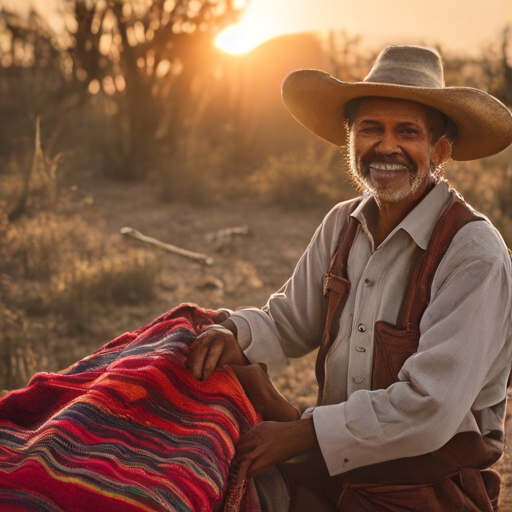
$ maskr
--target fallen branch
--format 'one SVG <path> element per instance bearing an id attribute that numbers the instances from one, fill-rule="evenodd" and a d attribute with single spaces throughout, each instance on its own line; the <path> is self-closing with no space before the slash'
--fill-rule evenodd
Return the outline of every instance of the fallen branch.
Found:
<path id="1" fill-rule="evenodd" d="M 228 247 L 232 245 L 235 235 L 241 236 L 239 235 L 247 236 L 249 233 L 249 227 L 245 225 L 243 226 L 231 227 L 220 229 L 218 231 L 207 233 L 205 236 L 206 241 L 212 243 L 211 251 L 212 250 L 216 252 L 221 252 L 228 248 Z"/>
<path id="2" fill-rule="evenodd" d="M 129 227 L 124 227 L 120 229 L 121 234 L 133 237 L 143 242 L 151 244 L 159 248 L 167 251 L 193 260 L 202 262 L 206 265 L 212 265 L 214 261 L 212 257 L 183 249 L 163 242 L 154 238 L 146 236 L 134 229 Z"/>
<path id="3" fill-rule="evenodd" d="M 247 225 L 240 226 L 220 229 L 217 231 L 208 233 L 205 235 L 205 239 L 210 242 L 217 241 L 219 239 L 223 239 L 230 238 L 234 235 L 249 235 L 249 229 Z"/>

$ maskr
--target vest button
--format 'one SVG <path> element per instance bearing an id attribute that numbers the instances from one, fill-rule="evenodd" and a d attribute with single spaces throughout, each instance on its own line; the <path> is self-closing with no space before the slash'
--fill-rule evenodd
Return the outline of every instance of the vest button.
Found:
<path id="1" fill-rule="evenodd" d="M 366 328 L 363 324 L 359 324 L 358 327 L 358 331 L 362 333 L 366 332 Z"/>
<path id="2" fill-rule="evenodd" d="M 361 384 L 364 380 L 364 378 L 353 378 L 353 381 L 358 384 Z"/>
<path id="3" fill-rule="evenodd" d="M 364 353 L 362 352 L 366 352 L 366 349 L 364 347 L 360 346 L 358 346 L 357 348 L 356 346 L 356 351 L 359 352 Z"/>
<path id="4" fill-rule="evenodd" d="M 364 282 L 365 284 L 369 286 L 371 283 L 370 279 L 366 278 Z"/>

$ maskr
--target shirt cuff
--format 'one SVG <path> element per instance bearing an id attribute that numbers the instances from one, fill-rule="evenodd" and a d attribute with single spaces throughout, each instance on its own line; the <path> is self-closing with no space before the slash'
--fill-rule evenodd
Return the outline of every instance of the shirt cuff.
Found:
<path id="1" fill-rule="evenodd" d="M 358 391 L 351 395 L 351 404 L 344 402 L 340 404 L 317 406 L 313 412 L 313 421 L 319 445 L 330 475 L 332 476 L 349 471 L 353 469 L 383 461 L 378 457 L 379 447 L 368 441 L 372 438 L 378 438 L 377 432 L 374 432 L 370 424 L 366 425 L 369 430 L 365 433 L 367 438 L 364 444 L 350 432 L 350 415 L 357 411 L 356 417 L 371 418 L 375 416 L 368 393 L 364 391 Z"/>
<path id="2" fill-rule="evenodd" d="M 251 334 L 250 327 L 246 319 L 242 317 L 235 314 L 231 314 L 229 318 L 235 325 L 237 329 L 237 340 L 243 352 L 247 348 L 251 342 Z"/>

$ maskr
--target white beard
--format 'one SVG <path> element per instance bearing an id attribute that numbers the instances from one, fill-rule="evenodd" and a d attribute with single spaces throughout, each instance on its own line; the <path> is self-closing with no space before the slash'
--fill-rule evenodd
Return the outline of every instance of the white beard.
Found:
<path id="1" fill-rule="evenodd" d="M 406 198 L 414 195 L 420 187 L 423 180 L 418 173 L 413 174 L 408 171 L 409 185 L 396 190 L 392 190 L 385 188 L 381 188 L 372 180 L 370 176 L 362 176 L 358 169 L 350 143 L 347 147 L 348 151 L 348 161 L 350 174 L 353 182 L 360 191 L 369 192 L 374 198 L 378 205 L 381 202 L 398 202 Z"/>

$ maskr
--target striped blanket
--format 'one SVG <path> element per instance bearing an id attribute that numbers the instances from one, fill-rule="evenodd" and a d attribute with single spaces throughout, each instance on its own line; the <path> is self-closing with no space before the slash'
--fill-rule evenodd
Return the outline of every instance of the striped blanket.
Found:
<path id="1" fill-rule="evenodd" d="M 196 381 L 185 365 L 190 344 L 204 327 L 212 323 L 205 311 L 191 305 L 182 305 L 136 331 L 124 334 L 61 373 L 44 373 L 34 376 L 26 388 L 11 392 L 0 400 L 0 508 L 2 512 L 33 510 L 52 512 L 85 511 L 89 512 L 192 511 L 233 511 L 258 512 L 260 508 L 254 485 L 238 479 L 235 470 L 230 470 L 235 445 L 241 434 L 260 421 L 229 366 L 220 368 L 205 382 Z"/>

